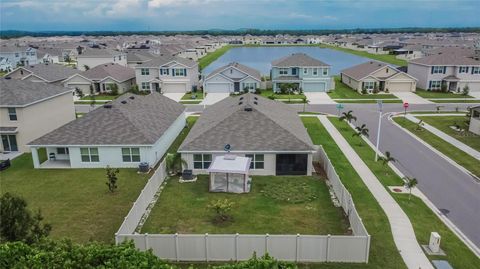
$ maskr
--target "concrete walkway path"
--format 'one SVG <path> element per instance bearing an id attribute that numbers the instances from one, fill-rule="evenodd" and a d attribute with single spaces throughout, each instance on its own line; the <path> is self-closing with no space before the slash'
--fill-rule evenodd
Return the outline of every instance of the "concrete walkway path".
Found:
<path id="1" fill-rule="evenodd" d="M 181 99 L 185 94 L 186 93 L 164 93 L 163 95 L 177 102 L 179 102 Z"/>
<path id="2" fill-rule="evenodd" d="M 434 103 L 430 101 L 419 96 L 414 93 L 410 92 L 394 92 L 393 95 L 400 99 L 405 103 L 406 102 L 410 104 L 431 104 Z"/>
<path id="3" fill-rule="evenodd" d="M 230 96 L 230 94 L 228 93 L 208 93 L 205 98 L 200 104 L 203 105 L 212 105 Z"/>
<path id="4" fill-rule="evenodd" d="M 394 241 L 405 263 L 409 269 L 434 269 L 422 250 L 416 239 L 413 227 L 408 217 L 405 213 L 368 167 L 340 133 L 328 119 L 327 116 L 317 116 L 327 130 L 366 185 L 386 214 L 390 224 Z M 383 240 L 381 237 L 374 240 Z"/>
<path id="5" fill-rule="evenodd" d="M 432 133 L 461 150 L 480 161 L 480 152 L 467 145 L 436 128 L 432 126 L 427 123 L 423 122 L 423 128 L 424 128 Z M 409 120 L 415 123 L 419 123 L 417 122 L 421 121 L 414 116 L 410 114 L 407 114 L 406 117 Z"/>
<path id="6" fill-rule="evenodd" d="M 469 92 L 469 95 L 477 99 L 480 99 L 480 91 L 477 91 L 473 92 Z"/>
<path id="7" fill-rule="evenodd" d="M 304 94 L 309 101 L 309 104 L 313 104 L 311 105 L 318 104 L 336 104 L 336 102 L 330 98 L 330 96 L 325 92 L 304 92 Z"/>

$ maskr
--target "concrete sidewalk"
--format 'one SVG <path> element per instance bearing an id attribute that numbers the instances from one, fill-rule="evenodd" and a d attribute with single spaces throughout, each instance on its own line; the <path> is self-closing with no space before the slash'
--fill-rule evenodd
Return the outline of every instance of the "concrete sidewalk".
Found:
<path id="1" fill-rule="evenodd" d="M 410 104 L 431 104 L 434 103 L 430 101 L 419 96 L 414 93 L 410 92 L 394 92 L 393 95 L 400 99 L 405 103 L 406 102 Z"/>
<path id="2" fill-rule="evenodd" d="M 427 123 L 423 122 L 423 128 L 424 128 L 432 133 L 437 136 L 449 143 L 468 154 L 478 160 L 480 160 L 480 152 L 465 144 L 447 134 L 436 128 L 432 126 Z M 406 117 L 409 120 L 415 123 L 419 123 L 417 122 L 421 121 L 414 116 L 410 114 L 407 114 Z"/>
<path id="3" fill-rule="evenodd" d="M 328 119 L 327 117 L 322 115 L 317 117 L 321 122 L 350 162 L 365 184 L 384 211 L 389 221 L 396 246 L 405 263 L 409 269 L 435 269 L 425 255 L 417 241 L 415 235 L 412 225 L 408 217 L 397 203 L 355 151 Z M 373 240 L 382 240 L 380 237 Z"/>

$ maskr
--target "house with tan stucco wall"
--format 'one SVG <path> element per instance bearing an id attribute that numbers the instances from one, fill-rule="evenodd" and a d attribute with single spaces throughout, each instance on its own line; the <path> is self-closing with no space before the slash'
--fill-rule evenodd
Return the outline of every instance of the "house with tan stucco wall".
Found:
<path id="1" fill-rule="evenodd" d="M 23 80 L 7 79 L 0 79 L 0 133 L 2 142 L 0 146 L 0 152 L 29 152 L 30 150 L 27 144 L 33 140 L 75 119 L 75 112 L 71 89 L 69 89 L 55 85 L 39 82 L 32 82 Z"/>

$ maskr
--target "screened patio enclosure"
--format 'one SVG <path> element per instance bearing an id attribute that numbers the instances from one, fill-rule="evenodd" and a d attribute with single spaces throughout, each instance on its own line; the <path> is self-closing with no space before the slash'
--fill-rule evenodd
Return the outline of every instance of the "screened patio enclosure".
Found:
<path id="1" fill-rule="evenodd" d="M 222 156 L 217 156 L 208 169 L 210 177 L 209 191 L 214 192 L 246 193 L 250 191 L 251 183 L 251 178 L 249 178 L 249 173 L 251 158 L 232 155 L 226 155 Z"/>

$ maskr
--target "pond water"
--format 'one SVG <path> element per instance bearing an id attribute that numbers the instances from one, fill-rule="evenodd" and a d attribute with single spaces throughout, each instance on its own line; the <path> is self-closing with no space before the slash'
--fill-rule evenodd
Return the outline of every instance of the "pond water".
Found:
<path id="1" fill-rule="evenodd" d="M 293 53 L 301 52 L 309 55 L 330 65 L 331 67 L 331 74 L 335 75 L 339 74 L 341 70 L 365 62 L 370 61 L 371 59 L 331 49 L 326 48 L 302 46 L 273 46 L 269 47 L 240 47 L 232 48 L 204 69 L 203 72 L 206 76 L 212 71 L 231 62 L 238 62 L 258 70 L 264 75 L 269 75 L 272 61 L 289 55 Z"/>

